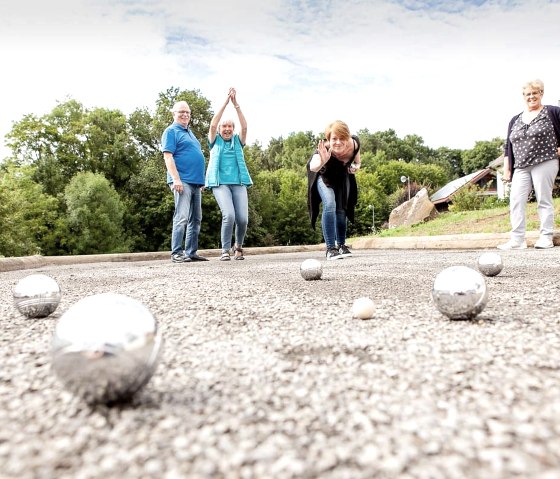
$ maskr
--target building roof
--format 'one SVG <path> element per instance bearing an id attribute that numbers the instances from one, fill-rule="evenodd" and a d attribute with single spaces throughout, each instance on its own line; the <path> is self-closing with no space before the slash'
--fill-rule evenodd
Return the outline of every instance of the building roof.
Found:
<path id="1" fill-rule="evenodd" d="M 445 202 L 449 202 L 451 196 L 458 190 L 465 185 L 469 183 L 473 184 L 488 174 L 492 171 L 489 167 L 484 169 L 479 170 L 470 174 L 454 180 L 447 184 L 430 196 L 430 201 L 434 204 Z"/>
<path id="2" fill-rule="evenodd" d="M 500 169 L 503 167 L 504 156 L 503 154 L 497 158 L 489 163 L 488 167 L 495 170 Z"/>

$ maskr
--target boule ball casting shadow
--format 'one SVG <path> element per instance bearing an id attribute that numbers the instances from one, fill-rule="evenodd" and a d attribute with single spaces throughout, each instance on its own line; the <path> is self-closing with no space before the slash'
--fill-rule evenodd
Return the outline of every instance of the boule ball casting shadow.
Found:
<path id="1" fill-rule="evenodd" d="M 302 278 L 308 281 L 311 280 L 317 280 L 321 279 L 323 272 L 323 268 L 321 262 L 316 259 L 309 258 L 303 261 L 300 266 L 300 271 Z"/>
<path id="2" fill-rule="evenodd" d="M 82 298 L 64 313 L 56 325 L 51 346 L 52 367 L 56 375 L 67 389 L 90 404 L 99 403 L 108 403 L 128 400 L 149 381 L 155 370 L 161 351 L 163 342 L 158 330 L 156 319 L 145 305 L 134 299 L 124 295 L 111 293 L 103 293 Z"/>
<path id="3" fill-rule="evenodd" d="M 32 274 L 23 278 L 18 282 L 13 291 L 13 297 L 15 305 L 19 312 L 28 318 L 41 318 L 51 315 L 57 308 L 61 299 L 61 291 L 59 285 L 52 277 L 42 274 Z"/>
<path id="4" fill-rule="evenodd" d="M 451 266 L 441 271 L 436 277 L 433 285 L 432 294 L 432 298 L 438 310 L 452 320 L 471 319 L 475 317 L 485 308 L 488 298 L 488 291 L 484 277 L 478 271 L 466 266 Z"/>
<path id="5" fill-rule="evenodd" d="M 498 275 L 502 270 L 504 266 L 500 254 L 493 252 L 487 252 L 480 255 L 477 262 L 477 266 L 479 271 L 486 276 L 490 277 Z"/>

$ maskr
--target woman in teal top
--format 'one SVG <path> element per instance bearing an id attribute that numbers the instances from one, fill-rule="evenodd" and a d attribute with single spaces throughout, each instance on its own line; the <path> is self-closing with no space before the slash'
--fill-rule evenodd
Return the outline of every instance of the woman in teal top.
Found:
<path id="1" fill-rule="evenodd" d="M 222 213 L 221 239 L 222 247 L 222 254 L 220 260 L 225 261 L 230 260 L 230 253 L 234 224 L 235 224 L 234 260 L 244 260 L 242 247 L 247 229 L 248 219 L 248 201 L 247 188 L 253 184 L 245 162 L 243 149 L 245 145 L 247 130 L 247 123 L 236 98 L 236 92 L 234 88 L 230 88 L 226 101 L 212 119 L 208 135 L 208 142 L 210 150 L 210 158 L 206 173 L 205 186 L 211 189 Z M 234 133 L 235 123 L 231 120 L 220 121 L 225 109 L 230 101 L 235 106 L 241 127 L 240 134 Z"/>

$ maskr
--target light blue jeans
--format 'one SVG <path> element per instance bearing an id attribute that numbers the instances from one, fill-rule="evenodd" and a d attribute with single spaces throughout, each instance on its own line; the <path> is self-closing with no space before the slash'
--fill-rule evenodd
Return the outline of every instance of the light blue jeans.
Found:
<path id="1" fill-rule="evenodd" d="M 554 228 L 554 206 L 552 193 L 556 176 L 559 170 L 559 159 L 545 161 L 537 165 L 515 169 L 512 179 L 510 194 L 510 205 L 511 239 L 518 242 L 525 240 L 526 226 L 526 205 L 532 189 L 534 189 L 537 202 L 537 210 L 540 221 L 540 236 L 547 236 L 552 239 Z"/>
<path id="2" fill-rule="evenodd" d="M 345 244 L 347 228 L 347 219 L 345 210 L 341 208 L 337 208 L 334 190 L 324 184 L 322 177 L 318 175 L 317 182 L 317 188 L 322 201 L 322 216 L 321 220 L 323 236 L 326 244 L 327 249 L 336 247 L 337 242 L 339 246 Z"/>
<path id="3" fill-rule="evenodd" d="M 200 186 L 186 183 L 183 183 L 183 192 L 179 193 L 173 190 L 175 209 L 173 217 L 172 238 L 172 254 L 179 254 L 183 253 L 183 239 L 184 241 L 184 255 L 190 256 L 196 253 L 198 249 L 198 242 L 201 225 L 202 215 L 201 198 L 201 190 Z"/>
<path id="4" fill-rule="evenodd" d="M 235 243 L 242 248 L 247 229 L 248 221 L 248 202 L 247 187 L 243 185 L 219 185 L 221 186 L 211 188 L 222 214 L 221 236 L 222 250 L 226 251 L 230 249 L 234 225 L 235 223 Z"/>

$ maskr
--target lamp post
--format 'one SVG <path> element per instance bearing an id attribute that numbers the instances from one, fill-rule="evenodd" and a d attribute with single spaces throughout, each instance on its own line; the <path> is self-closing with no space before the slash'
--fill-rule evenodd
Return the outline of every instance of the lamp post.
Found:
<path id="1" fill-rule="evenodd" d="M 408 189 L 408 200 L 410 200 L 410 179 L 408 176 L 402 175 L 400 179 L 403 184 L 406 183 L 407 183 Z"/>
<path id="2" fill-rule="evenodd" d="M 370 205 L 372 204 L 368 205 L 368 208 L 372 210 L 372 225 L 371 229 L 374 234 L 376 232 L 375 223 L 375 210 L 374 205 Z"/>

